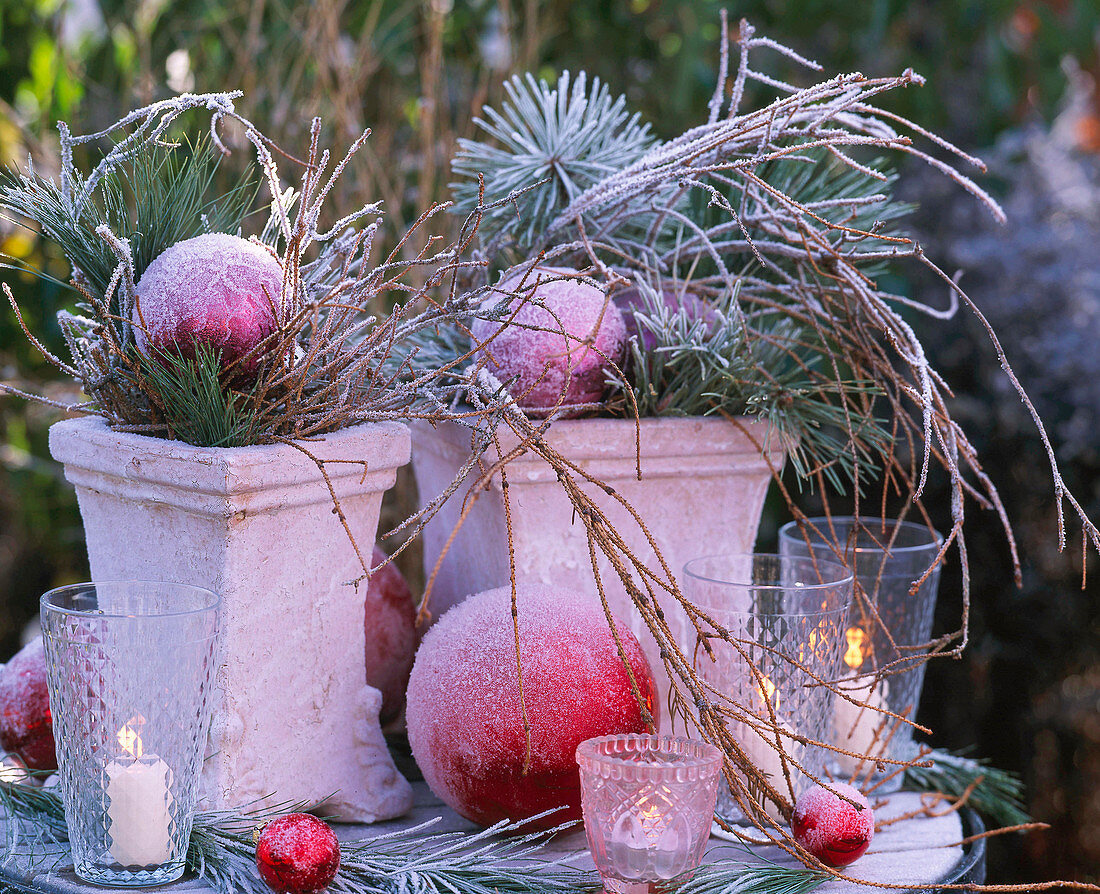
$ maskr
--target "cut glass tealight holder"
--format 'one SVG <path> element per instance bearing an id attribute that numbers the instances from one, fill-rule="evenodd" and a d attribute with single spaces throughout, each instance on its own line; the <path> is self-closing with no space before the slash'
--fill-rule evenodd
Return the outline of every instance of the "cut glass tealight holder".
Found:
<path id="1" fill-rule="evenodd" d="M 842 750 L 832 753 L 827 767 L 834 777 L 883 794 L 901 787 L 904 778 L 899 766 L 881 760 L 910 761 L 919 753 L 909 723 L 892 718 L 890 713 L 914 722 L 923 683 L 927 645 L 931 637 L 941 565 L 935 563 L 944 541 L 940 534 L 924 525 L 910 522 L 837 516 L 805 519 L 802 525 L 791 521 L 779 531 L 780 552 L 785 555 L 841 561 L 855 573 L 856 594 L 846 626 L 844 651 L 833 676 L 839 678 L 838 689 L 849 698 L 834 697 L 830 733 L 832 743 Z"/>
<path id="2" fill-rule="evenodd" d="M 662 885 L 691 873 L 699 865 L 709 837 L 722 765 L 722 751 L 710 744 L 680 737 L 625 734 L 588 739 L 578 746 L 576 755 L 580 770 L 584 825 L 592 856 L 608 894 L 648 894 L 662 889 Z"/>
<path id="3" fill-rule="evenodd" d="M 43 595 L 41 609 L 48 682 L 58 760 L 58 772 L 75 873 L 87 882 L 114 887 L 140 887 L 165 884 L 183 875 L 210 719 L 210 693 L 218 661 L 217 644 L 220 598 L 210 590 L 168 583 L 127 581 L 72 585 Z"/>
<path id="4" fill-rule="evenodd" d="M 696 558 L 685 565 L 683 582 L 685 596 L 730 637 L 710 637 L 711 658 L 692 643 L 681 643 L 687 654 L 696 654 L 696 671 L 712 689 L 732 739 L 774 792 L 770 794 L 755 778 L 740 771 L 733 773 L 734 787 L 724 783 L 719 788 L 718 815 L 725 823 L 747 827 L 778 823 L 783 820 L 776 795 L 791 804 L 824 773 L 831 692 L 821 683 L 833 677 L 841 653 L 853 584 L 852 573 L 839 563 L 761 554 L 730 554 Z"/>

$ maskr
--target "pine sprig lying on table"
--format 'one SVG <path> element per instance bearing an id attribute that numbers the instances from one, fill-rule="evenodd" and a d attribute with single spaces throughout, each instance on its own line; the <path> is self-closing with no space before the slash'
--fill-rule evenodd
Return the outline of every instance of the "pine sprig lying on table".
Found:
<path id="1" fill-rule="evenodd" d="M 537 853 L 557 830 L 529 833 L 507 838 L 497 837 L 520 830 L 525 824 L 504 821 L 475 833 L 458 832 L 422 835 L 432 822 L 399 832 L 342 844 L 340 868 L 334 888 L 354 894 L 435 894 L 440 891 L 467 894 L 523 894 L 533 891 L 559 891 L 598 892 L 602 887 L 597 874 L 570 866 L 559 860 L 542 860 Z"/>
<path id="2" fill-rule="evenodd" d="M 532 894 L 536 892 L 599 892 L 603 886 L 597 873 L 568 865 L 567 858 L 543 859 L 539 851 L 557 833 L 575 825 L 570 823 L 548 831 L 524 832 L 525 823 L 502 822 L 474 833 L 457 832 L 425 834 L 435 820 L 409 829 L 341 843 L 341 866 L 329 890 L 346 894 Z M 187 868 L 221 894 L 271 894 L 256 870 L 254 832 L 266 821 L 305 805 L 286 804 L 255 811 L 201 811 L 196 813 L 187 853 Z M 720 861 L 702 865 L 690 878 L 668 883 L 667 894 L 807 894 L 830 877 L 824 872 L 798 867 L 748 865 L 740 861 Z M 18 816 L 58 843 L 66 840 L 63 806 L 58 792 L 0 781 L 0 803 L 10 816 Z M 9 850 L 15 844 L 9 835 Z"/>
<path id="3" fill-rule="evenodd" d="M 57 792 L 35 786 L 1 780 L 0 785 L 0 806 L 9 817 L 17 817 L 34 825 L 38 839 L 54 842 L 67 841 L 67 829 L 63 805 Z M 10 834 L 8 840 L 9 848 L 13 846 L 12 838 Z M 27 771 L 27 775 L 36 775 L 31 771 Z"/>
<path id="4" fill-rule="evenodd" d="M 827 872 L 799 867 L 788 867 L 772 864 L 761 866 L 750 866 L 734 861 L 725 861 L 705 866 L 691 878 L 676 887 L 676 894 L 805 894 L 814 890 L 831 877 Z"/>
<path id="5" fill-rule="evenodd" d="M 914 766 L 907 769 L 904 776 L 903 787 L 908 790 L 938 792 L 958 798 L 971 786 L 975 786 L 966 803 L 998 826 L 1013 826 L 1030 822 L 1031 818 L 1024 808 L 1025 785 L 1015 773 L 995 768 L 982 761 L 944 750 L 934 750 L 927 756 L 934 764 L 929 768 Z"/>

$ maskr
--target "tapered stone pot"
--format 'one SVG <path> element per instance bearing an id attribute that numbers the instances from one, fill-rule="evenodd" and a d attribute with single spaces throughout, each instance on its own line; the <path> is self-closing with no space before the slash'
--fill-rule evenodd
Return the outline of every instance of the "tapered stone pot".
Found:
<path id="1" fill-rule="evenodd" d="M 772 470 L 781 470 L 786 456 L 780 436 L 766 424 L 754 421 L 691 417 L 641 420 L 641 479 L 636 475 L 636 422 L 626 419 L 556 420 L 544 437 L 555 450 L 621 495 L 639 513 L 677 579 L 688 559 L 711 554 L 752 551 Z M 552 467 L 531 451 L 507 465 L 517 581 L 571 587 L 598 597 L 585 530 Z M 433 586 L 430 609 L 435 617 L 470 594 L 509 583 L 508 540 L 500 475 L 478 498 L 443 559 Z M 457 423 L 413 423 L 413 465 L 422 504 L 441 492 L 455 477 L 470 454 L 470 431 Z M 629 625 L 641 643 L 656 677 L 662 701 L 670 690 L 657 645 L 608 560 L 597 552 L 599 574 L 613 612 Z M 659 571 L 652 548 L 627 511 L 599 487 L 584 485 L 635 555 Z M 441 510 L 423 532 L 425 573 L 430 575 L 463 510 L 462 489 Z M 668 597 L 660 601 L 674 633 L 687 645 L 682 610 Z M 501 428 L 498 434 L 505 453 L 518 443 L 509 430 Z M 485 460 L 495 459 L 495 448 L 490 448 Z M 661 728 L 669 730 L 667 711 Z"/>
<path id="2" fill-rule="evenodd" d="M 201 782 L 204 809 L 235 807 L 258 801 L 324 801 L 323 812 L 346 821 L 370 822 L 400 815 L 411 807 L 412 789 L 392 764 L 378 723 L 381 694 L 364 682 L 364 587 L 347 585 L 363 572 L 316 463 L 290 445 L 211 449 L 111 430 L 101 418 L 84 418 L 57 423 L 50 430 L 50 448 L 76 490 L 84 525 L 93 580 L 150 579 L 204 586 L 221 594 L 223 659 L 218 672 L 209 747 Z M 369 560 L 376 533 L 382 497 L 409 456 L 409 432 L 403 424 L 381 423 L 354 427 L 302 445 L 316 457 L 330 462 L 325 468 L 362 554 Z"/>

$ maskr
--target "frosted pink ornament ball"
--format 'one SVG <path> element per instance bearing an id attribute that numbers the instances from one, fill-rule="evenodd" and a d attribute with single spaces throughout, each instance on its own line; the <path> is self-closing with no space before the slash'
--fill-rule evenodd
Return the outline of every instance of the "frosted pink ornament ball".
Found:
<path id="1" fill-rule="evenodd" d="M 581 817 L 580 778 L 575 753 L 580 742 L 596 736 L 646 731 L 645 722 L 601 605 L 591 598 L 566 589 L 526 586 L 518 591 L 519 662 L 522 669 L 524 707 L 531 726 L 529 763 L 520 698 L 510 586 L 473 595 L 443 615 L 425 636 L 416 657 L 407 693 L 407 725 L 412 752 L 431 790 L 460 815 L 486 826 L 503 819 L 521 820 L 553 808 L 565 807 L 539 821 L 542 828 Z M 615 622 L 633 676 L 656 724 L 659 720 L 655 684 L 640 645 L 625 625 Z"/>
<path id="2" fill-rule="evenodd" d="M 194 359 L 197 346 L 207 345 L 220 355 L 223 368 L 244 357 L 277 329 L 275 309 L 281 301 L 283 272 L 279 262 L 266 248 L 237 236 L 223 233 L 209 233 L 178 242 L 153 259 L 136 285 L 137 303 L 131 317 L 138 349 L 147 354 L 152 349 Z M 242 363 L 241 373 L 254 373 L 259 363 L 258 352 Z"/>
<path id="3" fill-rule="evenodd" d="M 560 401 L 569 404 L 597 402 L 603 397 L 611 361 L 619 364 L 624 354 L 627 328 L 620 310 L 600 289 L 576 278 L 577 270 L 549 266 L 520 271 L 504 278 L 498 288 L 503 292 L 517 293 L 511 304 L 515 314 L 498 321 L 475 320 L 470 329 L 478 343 L 497 335 L 484 350 L 491 359 L 487 367 L 503 382 L 510 383 L 509 390 L 521 407 L 550 409 Z M 593 335 L 591 346 L 585 342 Z"/>

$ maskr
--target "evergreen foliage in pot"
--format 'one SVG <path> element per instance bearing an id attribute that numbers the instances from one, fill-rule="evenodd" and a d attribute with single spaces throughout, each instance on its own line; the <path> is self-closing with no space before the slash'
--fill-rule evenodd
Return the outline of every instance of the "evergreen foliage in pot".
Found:
<path id="1" fill-rule="evenodd" d="M 0 206 L 32 223 L 62 248 L 70 262 L 75 304 L 57 315 L 71 358 L 56 357 L 27 329 L 10 289 L 3 287 L 24 333 L 45 357 L 80 384 L 85 400 L 63 405 L 0 384 L 0 390 L 53 404 L 83 418 L 60 421 L 51 431 L 50 449 L 77 490 L 94 578 L 175 580 L 211 588 L 223 595 L 226 635 L 203 785 L 207 808 L 301 802 L 344 820 L 373 821 L 401 815 L 412 805 L 412 790 L 394 766 L 379 727 L 380 693 L 365 683 L 365 596 L 383 494 L 409 456 L 408 414 L 437 381 L 430 376 L 411 386 L 383 371 L 392 346 L 418 327 L 452 314 L 412 310 L 463 262 L 457 248 L 411 260 L 398 254 L 371 258 L 380 222 L 377 202 L 323 228 L 325 197 L 368 135 L 364 133 L 337 162 L 319 144 L 319 119 L 304 159 L 282 152 L 234 107 L 239 94 L 187 95 L 140 108 L 100 133 L 75 137 L 61 124 L 62 171 L 53 179 L 31 170 L 0 173 Z M 229 187 L 220 184 L 221 126 L 231 119 L 255 151 L 255 168 Z M 87 145 L 105 148 L 82 173 L 75 160 Z M 205 112 L 207 137 L 189 142 L 189 126 Z M 259 209 L 266 222 L 250 239 L 240 235 Z M 294 188 L 286 188 L 278 158 L 299 174 Z M 379 318 L 372 310 L 396 304 L 392 312 Z M 404 281 L 416 267 L 420 285 Z"/>
<path id="2" fill-rule="evenodd" d="M 578 573 L 595 598 L 622 589 L 649 631 L 683 719 L 710 740 L 730 743 L 727 722 L 748 708 L 724 703 L 715 713 L 693 719 L 693 705 L 711 702 L 691 670 L 714 628 L 678 591 L 677 514 L 653 509 L 650 434 L 680 423 L 689 434 L 703 419 L 735 429 L 757 424 L 756 463 L 778 475 L 784 453 L 798 480 L 850 514 L 929 517 L 920 500 L 930 473 L 942 472 L 951 484 L 951 523 L 938 563 L 956 552 L 964 570 L 964 611 L 958 628 L 925 645 L 932 654 L 957 655 L 967 642 L 969 579 L 964 523 L 968 506 L 997 510 L 1016 562 L 1011 525 L 966 433 L 952 416 L 949 386 L 931 365 L 907 317 L 918 312 L 943 321 L 960 312 L 982 313 L 901 228 L 909 207 L 894 198 L 890 154 L 902 153 L 930 163 L 1003 222 L 1003 210 L 963 169 L 983 164 L 925 129 L 877 106 L 878 94 L 924 83 L 911 69 L 893 78 L 846 74 L 801 87 L 768 74 L 766 54 L 777 51 L 812 71 L 821 67 L 755 32 L 744 20 L 731 30 L 724 20 L 719 79 L 705 122 L 663 141 L 600 82 L 564 73 L 554 85 L 528 75 L 509 80 L 501 106 L 483 109 L 478 139 L 463 140 L 453 163 L 455 209 L 461 214 L 481 213 L 480 250 L 488 262 L 485 298 L 457 325 L 421 330 L 405 359 L 412 370 L 449 370 L 507 394 L 531 416 L 533 432 L 508 425 L 487 430 L 480 418 L 415 430 L 413 463 L 431 514 L 438 483 L 457 468 L 453 492 L 465 487 L 464 503 L 429 523 L 426 536 L 427 612 L 435 614 L 472 589 L 551 574 L 572 576 L 584 548 L 563 559 L 564 543 L 589 546 L 589 569 Z M 552 516 L 517 456 L 553 445 L 583 481 L 592 462 L 586 441 L 634 474 L 633 505 L 647 526 L 637 542 L 579 510 Z M 629 336 L 625 353 L 602 347 L 601 323 L 577 332 L 573 307 L 543 287 L 548 280 L 576 282 L 603 293 L 607 315 L 622 314 Z M 712 487 L 682 508 L 683 516 L 702 516 L 718 534 L 694 542 L 692 554 L 719 552 L 730 516 L 747 525 L 739 541 L 751 546 L 760 513 L 753 499 L 730 507 L 727 495 Z M 890 291 L 889 268 L 904 261 L 926 266 L 943 285 L 943 293 L 916 298 Z M 1032 411 L 1048 456 L 1059 509 L 1068 502 L 1087 543 L 1100 546 L 1100 535 L 1064 484 L 1042 423 Z M 569 386 L 587 352 L 602 354 L 606 389 L 601 399 L 577 398 Z M 592 505 L 614 506 L 622 488 L 593 474 Z M 632 553 L 640 541 L 657 544 L 666 562 L 658 576 Z M 782 804 L 784 794 L 759 779 L 762 798 Z M 1009 380 L 1029 410 L 1030 402 L 1002 355 Z M 612 439 L 607 427 L 615 422 L 636 434 Z M 540 385 L 546 381 L 562 383 L 548 402 Z M 799 518 L 796 496 L 782 489 L 792 513 Z M 600 564 L 609 547 L 620 561 Z"/>

